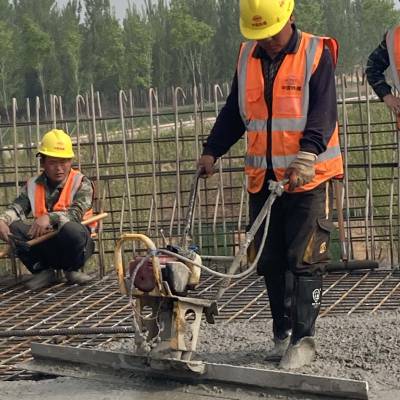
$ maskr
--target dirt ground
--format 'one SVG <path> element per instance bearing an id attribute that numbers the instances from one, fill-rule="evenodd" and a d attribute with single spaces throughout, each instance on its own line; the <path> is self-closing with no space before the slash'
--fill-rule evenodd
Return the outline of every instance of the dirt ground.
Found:
<path id="1" fill-rule="evenodd" d="M 367 380 L 370 386 L 370 400 L 400 400 L 400 312 L 371 315 L 357 315 L 338 317 L 327 317 L 319 320 L 317 326 L 318 358 L 311 367 L 304 368 L 298 372 L 320 375 L 363 380 Z M 217 387 L 168 386 L 152 385 L 151 390 L 122 387 L 104 382 L 84 381 L 72 378 L 60 378 L 55 380 L 34 382 L 0 382 L 0 400 L 19 400 L 26 397 L 32 400 L 72 400 L 76 399 L 101 400 L 126 399 L 155 400 L 167 398 L 171 400 L 241 399 L 267 398 L 273 400 L 294 400 L 311 398 L 276 395 L 267 395 L 263 393 L 245 395 L 236 391 L 221 390 Z M 198 347 L 198 358 L 211 362 L 275 369 L 277 365 L 263 360 L 266 351 L 272 343 L 270 339 L 271 324 L 269 320 L 250 323 L 234 323 L 203 326 Z M 132 350 L 131 341 L 113 342 L 109 348 L 113 350 Z"/>

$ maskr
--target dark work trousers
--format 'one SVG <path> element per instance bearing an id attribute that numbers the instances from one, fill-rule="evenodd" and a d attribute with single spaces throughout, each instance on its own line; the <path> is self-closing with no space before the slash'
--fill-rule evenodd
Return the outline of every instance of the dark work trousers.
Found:
<path id="1" fill-rule="evenodd" d="M 332 211 L 333 194 L 331 182 L 327 182 L 310 191 L 297 193 L 285 193 L 280 197 L 278 197 L 272 207 L 267 239 L 257 266 L 258 274 L 265 277 L 273 321 L 274 336 L 281 339 L 286 337 L 292 326 L 291 317 L 294 285 L 300 277 L 315 277 L 318 273 L 319 267 L 327 263 L 330 233 L 332 229 Z M 256 194 L 250 194 L 250 221 L 254 221 L 269 195 L 267 181 L 260 192 Z M 263 224 L 257 233 L 255 240 L 256 249 L 259 249 L 264 229 Z M 317 277 L 320 283 L 322 285 L 321 277 Z"/>
<path id="2" fill-rule="evenodd" d="M 93 254 L 94 248 L 94 243 L 91 237 L 88 228 L 79 223 L 73 222 L 69 222 L 64 224 L 55 237 L 37 245 L 28 248 L 22 245 L 16 245 L 16 252 L 18 257 L 31 273 L 36 273 L 48 269 L 61 269 L 67 271 L 72 271 L 77 270 L 82 267 L 88 258 Z M 31 226 L 21 221 L 16 221 L 10 225 L 10 230 L 12 234 L 23 242 L 32 239 L 27 235 Z"/>

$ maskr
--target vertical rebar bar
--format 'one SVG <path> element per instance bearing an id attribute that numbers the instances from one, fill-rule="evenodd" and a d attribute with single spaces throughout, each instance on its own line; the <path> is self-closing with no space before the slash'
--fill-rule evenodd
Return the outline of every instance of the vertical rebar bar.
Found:
<path id="1" fill-rule="evenodd" d="M 119 95 L 119 100 L 120 114 L 122 134 L 124 164 L 125 183 L 126 185 L 125 191 L 127 195 L 128 206 L 129 218 L 129 228 L 131 232 L 134 232 L 134 228 L 132 212 L 131 194 L 128 164 L 127 144 L 126 139 L 125 119 L 124 112 L 124 105 L 126 101 L 127 103 L 127 98 L 126 93 L 122 90 L 120 90 Z"/>
<path id="2" fill-rule="evenodd" d="M 35 110 L 36 124 L 35 122 L 36 128 L 36 145 L 39 146 L 40 140 L 40 98 L 37 96 L 36 95 L 35 102 Z M 36 164 L 37 168 L 37 172 L 39 175 L 40 171 L 40 160 L 38 156 Z"/>
<path id="3" fill-rule="evenodd" d="M 373 179 L 372 156 L 372 141 L 371 122 L 370 99 L 370 91 L 368 83 L 366 81 L 365 86 L 366 99 L 367 123 L 367 132 L 368 162 L 368 175 L 369 181 L 368 185 L 369 189 L 369 195 L 370 217 L 370 227 L 371 249 L 371 256 L 372 260 L 375 260 L 375 249 L 374 216 L 374 209 L 373 186 Z"/>
<path id="4" fill-rule="evenodd" d="M 104 129 L 102 129 L 103 153 L 104 162 L 108 165 L 110 163 L 112 151 L 111 150 L 110 140 L 107 122 L 106 120 L 103 121 Z M 107 197 L 106 196 L 106 189 L 107 187 L 108 194 L 110 211 L 111 223 L 113 234 L 114 240 L 117 241 L 116 234 L 116 230 L 114 218 L 114 212 L 113 203 L 111 197 L 110 180 L 107 178 L 103 185 L 103 198 Z M 97 90 L 96 94 L 97 106 L 100 120 L 103 120 L 103 116 L 101 102 L 100 94 Z M 102 208 L 99 212 L 104 212 L 104 203 L 102 203 Z M 109 170 L 107 167 L 105 173 L 109 177 Z"/>
<path id="5" fill-rule="evenodd" d="M 194 118 L 194 133 L 195 147 L 196 163 L 200 157 L 199 129 L 198 122 L 199 118 L 198 113 L 199 113 L 198 98 L 198 91 L 197 86 L 193 86 L 193 96 Z M 202 221 L 202 217 L 201 213 L 202 205 L 202 196 L 201 194 L 203 185 L 204 188 L 204 184 L 202 185 L 202 180 L 200 180 L 199 185 L 197 204 L 197 215 L 198 225 L 197 223 L 198 231 L 198 240 L 197 240 L 199 247 L 201 253 L 203 246 Z"/>
<path id="6" fill-rule="evenodd" d="M 390 185 L 390 194 L 389 215 L 389 234 L 390 254 L 390 261 L 391 267 L 393 270 L 394 266 L 394 247 L 393 226 L 393 212 L 394 192 L 394 182 L 393 179 Z"/>
<path id="7" fill-rule="evenodd" d="M 27 151 L 31 173 L 32 175 L 34 172 L 34 161 L 32 149 L 33 144 L 32 137 L 31 115 L 30 100 L 31 99 L 27 98 L 26 97 L 26 110 L 28 127 L 28 135 L 26 139 Z"/>
<path id="8" fill-rule="evenodd" d="M 93 142 L 94 152 L 94 157 L 96 176 L 96 186 L 95 184 L 96 192 L 96 206 L 95 208 L 97 212 L 103 209 L 102 205 L 101 194 L 102 194 L 100 177 L 99 156 L 98 146 L 96 114 L 94 88 L 92 84 L 90 89 L 91 99 L 92 121 Z M 100 278 L 104 277 L 106 272 L 105 259 L 104 246 L 102 238 L 102 225 L 100 222 L 97 234 L 99 248 L 100 274 Z"/>
<path id="9" fill-rule="evenodd" d="M 223 159 L 224 158 L 220 157 L 219 164 L 219 189 L 221 201 L 222 218 L 223 234 L 222 232 L 223 237 L 223 241 L 224 255 L 227 255 L 227 232 L 226 217 L 225 202 L 224 191 L 223 168 Z M 223 93 L 219 85 L 215 85 L 214 88 L 215 113 L 216 118 L 219 113 L 218 98 L 218 93 L 223 97 Z"/>
<path id="10" fill-rule="evenodd" d="M 81 159 L 82 155 L 81 154 L 81 140 L 80 119 L 80 106 L 81 102 L 85 107 L 85 100 L 83 96 L 81 95 L 77 95 L 76 97 L 75 104 L 75 108 L 76 126 L 77 142 L 78 168 L 80 171 L 82 162 Z"/>
<path id="11" fill-rule="evenodd" d="M 181 87 L 174 88 L 172 93 L 173 97 L 174 120 L 175 136 L 175 150 L 176 180 L 176 196 L 177 204 L 176 208 L 177 222 L 177 233 L 179 237 L 181 235 L 182 209 L 181 176 L 180 163 L 180 156 L 181 150 L 180 150 L 179 127 L 178 125 L 179 121 L 178 102 L 178 98 L 179 92 L 182 96 L 183 100 L 186 100 L 186 95 Z"/>
<path id="12" fill-rule="evenodd" d="M 150 133 L 151 145 L 152 167 L 152 186 L 153 190 L 152 199 L 152 209 L 154 209 L 155 235 L 154 240 L 155 238 L 157 245 L 158 243 L 157 239 L 159 231 L 158 210 L 158 201 L 157 197 L 158 195 L 156 175 L 156 159 L 155 144 L 154 121 L 154 116 L 153 99 L 156 104 L 156 121 L 158 121 L 158 100 L 158 95 L 156 90 L 150 87 L 149 92 L 150 119 Z M 156 132 L 157 138 L 158 126 L 158 122 L 156 128 Z"/>
<path id="13" fill-rule="evenodd" d="M 344 179 L 345 183 L 346 213 L 347 241 L 347 253 L 351 259 L 352 255 L 348 244 L 350 240 L 350 228 L 351 230 L 350 221 L 350 207 L 349 188 L 349 184 L 348 153 L 348 142 L 347 129 L 348 125 L 347 117 L 346 94 L 346 88 L 345 75 L 343 74 L 341 79 L 342 89 L 342 100 L 343 128 L 344 150 Z"/>
<path id="14" fill-rule="evenodd" d="M 19 183 L 19 169 L 18 148 L 18 142 L 17 121 L 17 102 L 16 98 L 12 98 L 12 114 L 13 132 L 13 136 L 14 158 L 14 165 L 15 183 L 16 195 L 18 196 L 20 192 Z"/>
<path id="15" fill-rule="evenodd" d="M 366 146 L 364 132 L 364 120 L 362 108 L 362 102 L 361 85 L 364 85 L 364 82 L 360 78 L 358 71 L 356 73 L 357 90 L 358 104 L 358 108 L 360 127 L 361 132 L 360 133 L 362 145 L 363 160 L 365 166 L 367 162 Z M 367 169 L 364 169 L 365 187 L 367 187 L 368 183 L 368 174 Z M 368 243 L 365 236 L 364 240 L 365 244 L 365 254 L 367 260 L 368 258 Z"/>
<path id="16" fill-rule="evenodd" d="M 131 89 L 129 91 L 129 107 L 131 118 L 130 117 L 131 123 L 131 128 L 130 137 L 131 141 L 130 145 L 131 151 L 132 171 L 133 177 L 133 188 L 132 193 L 134 197 L 135 204 L 135 208 L 136 224 L 137 225 L 139 221 L 139 205 L 137 189 L 139 187 L 137 178 L 136 173 L 137 172 L 136 167 L 136 161 L 135 163 L 136 158 L 134 142 L 135 134 L 134 110 L 134 102 L 133 93 Z"/>

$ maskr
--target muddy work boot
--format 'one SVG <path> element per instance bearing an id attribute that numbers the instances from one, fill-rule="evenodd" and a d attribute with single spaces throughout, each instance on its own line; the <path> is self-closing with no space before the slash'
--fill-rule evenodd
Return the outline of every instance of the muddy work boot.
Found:
<path id="1" fill-rule="evenodd" d="M 315 323 L 318 316 L 321 305 L 322 289 L 322 276 L 297 276 L 295 279 L 295 288 L 292 301 L 292 332 L 291 343 L 283 356 L 281 361 L 279 367 L 286 370 L 297 369 L 311 364 L 314 359 L 316 354 L 314 337 L 315 331 Z"/>
<path id="2" fill-rule="evenodd" d="M 286 370 L 298 369 L 304 366 L 310 365 L 315 358 L 316 352 L 315 342 L 313 337 L 304 337 L 296 344 L 290 344 L 283 356 L 279 364 L 279 368 Z"/>
<path id="3" fill-rule="evenodd" d="M 66 271 L 64 272 L 66 280 L 70 284 L 74 284 L 83 285 L 88 283 L 93 280 L 90 276 L 82 272 L 76 271 Z"/>
<path id="4" fill-rule="evenodd" d="M 283 339 L 276 338 L 276 337 L 273 339 L 274 345 L 270 350 L 268 350 L 264 359 L 266 361 L 280 361 L 282 357 L 287 349 L 290 343 L 290 335 Z"/>
<path id="5" fill-rule="evenodd" d="M 28 280 L 25 284 L 25 286 L 31 290 L 37 290 L 43 288 L 52 284 L 56 282 L 56 276 L 54 270 L 44 270 L 42 271 L 34 274 L 33 277 Z"/>

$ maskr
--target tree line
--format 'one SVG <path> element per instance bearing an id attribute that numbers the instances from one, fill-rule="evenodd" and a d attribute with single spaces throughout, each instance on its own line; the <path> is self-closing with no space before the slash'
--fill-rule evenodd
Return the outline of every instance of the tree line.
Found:
<path id="1" fill-rule="evenodd" d="M 7 117 L 11 97 L 20 99 L 38 96 L 45 100 L 52 92 L 72 101 L 77 94 L 87 91 L 92 83 L 107 99 L 113 99 L 120 88 L 144 89 L 153 86 L 162 90 L 173 86 L 203 83 L 228 82 L 232 79 L 239 47 L 242 38 L 239 31 L 239 0 L 145 0 L 145 5 L 139 9 L 131 2 L 122 20 L 118 20 L 108 0 L 69 0 L 64 7 L 59 7 L 55 0 L 0 0 L 0 110 Z M 367 56 L 378 44 L 386 30 L 400 21 L 394 0 L 297 0 L 295 14 L 297 26 L 302 30 L 335 37 L 340 41 L 341 49 L 338 72 L 348 72 L 365 64 Z"/>

